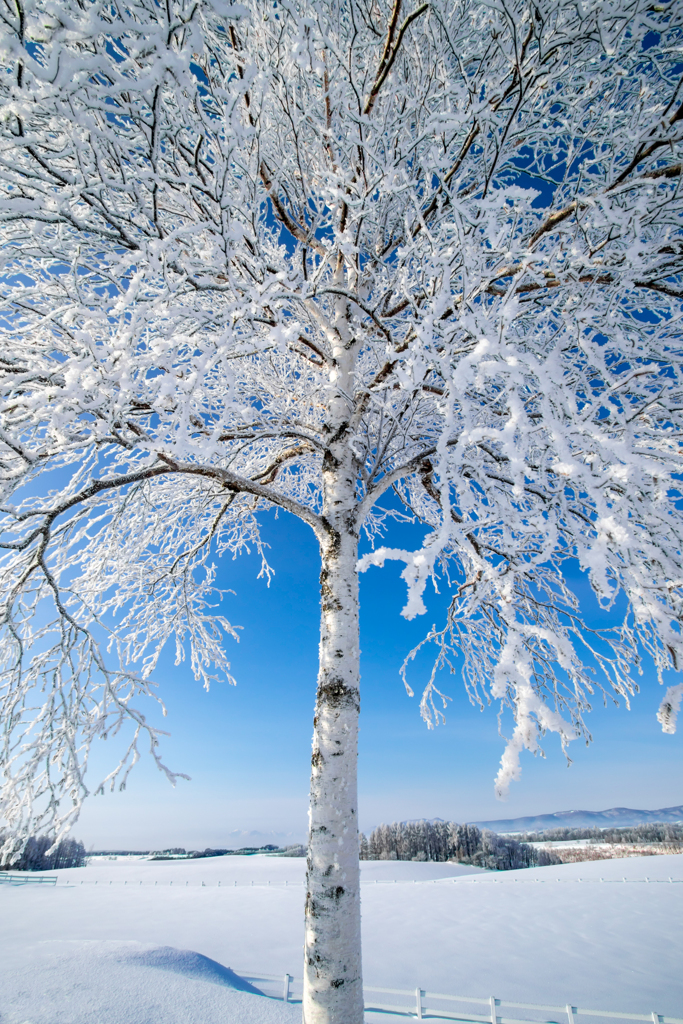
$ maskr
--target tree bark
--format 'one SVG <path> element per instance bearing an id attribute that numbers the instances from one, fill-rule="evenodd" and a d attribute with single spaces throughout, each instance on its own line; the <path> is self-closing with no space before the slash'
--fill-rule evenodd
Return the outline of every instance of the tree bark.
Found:
<path id="1" fill-rule="evenodd" d="M 357 746 L 360 703 L 359 678 L 358 510 L 356 488 L 358 470 L 350 443 L 357 343 L 353 337 L 347 300 L 340 295 L 336 302 L 333 328 L 330 332 L 333 361 L 329 379 L 329 403 L 323 431 L 326 439 L 322 468 L 323 486 L 322 531 L 318 534 L 321 554 L 321 625 L 318 682 L 314 727 L 309 814 L 309 836 L 305 922 L 303 1024 L 364 1024 L 360 921 L 360 877 L 357 799 Z M 339 260 L 335 278 L 336 285 L 346 285 L 344 264 Z"/>
<path id="2" fill-rule="evenodd" d="M 363 1010 L 360 928 L 360 877 L 357 802 L 357 744 L 359 705 L 359 641 L 357 552 L 358 540 L 354 527 L 331 532 L 329 542 L 322 543 L 320 664 L 314 727 L 309 817 L 310 821 L 307 882 L 303 1011 L 304 1024 L 363 1024 Z"/>

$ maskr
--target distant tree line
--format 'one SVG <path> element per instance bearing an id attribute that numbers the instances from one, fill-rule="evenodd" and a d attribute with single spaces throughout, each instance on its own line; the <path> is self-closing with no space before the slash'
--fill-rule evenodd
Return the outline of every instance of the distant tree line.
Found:
<path id="1" fill-rule="evenodd" d="M 360 852 L 361 860 L 388 860 L 441 862 L 452 861 L 489 869 L 504 870 L 560 864 L 560 860 L 552 853 L 471 825 L 465 825 L 452 822 L 432 822 L 423 820 L 380 825 L 369 836 L 361 835 Z"/>
<path id="2" fill-rule="evenodd" d="M 134 856 L 139 857 L 152 855 L 153 851 L 147 850 L 101 850 L 93 851 L 91 850 L 87 856 Z M 163 851 L 167 853 L 172 851 Z"/>
<path id="3" fill-rule="evenodd" d="M 515 837 L 520 843 L 536 842 L 567 841 L 585 839 L 600 843 L 683 843 L 683 823 L 646 823 L 635 826 L 606 828 L 592 827 L 560 827 L 537 832 L 522 833 Z"/>
<path id="4" fill-rule="evenodd" d="M 193 859 L 215 857 L 222 856 L 236 852 L 232 850 L 207 848 L 202 851 L 187 851 L 183 848 L 172 848 L 161 851 L 156 851 L 151 855 L 150 860 L 155 861 L 178 859 Z"/>
<path id="5" fill-rule="evenodd" d="M 156 861 L 184 858 L 189 859 L 196 859 L 235 855 L 252 855 L 262 853 L 269 853 L 283 855 L 292 855 L 287 853 L 288 847 L 283 850 L 276 845 L 268 844 L 261 847 L 248 847 L 237 849 L 219 849 L 207 848 L 202 851 L 187 851 L 183 848 L 176 848 L 155 852 L 149 859 Z"/>
<path id="6" fill-rule="evenodd" d="M 86 852 L 83 843 L 73 839 L 66 838 L 60 841 L 54 850 L 48 853 L 53 843 L 52 839 L 46 836 L 38 836 L 29 838 L 19 858 L 12 863 L 0 866 L 0 870 L 7 871 L 50 871 L 65 868 L 84 867 L 86 859 Z M 8 837 L 0 833 L 0 848 Z"/>

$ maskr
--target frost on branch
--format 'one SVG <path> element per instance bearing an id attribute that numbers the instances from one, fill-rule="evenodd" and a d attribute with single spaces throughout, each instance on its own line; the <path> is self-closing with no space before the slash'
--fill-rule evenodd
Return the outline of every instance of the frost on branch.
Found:
<path id="1" fill-rule="evenodd" d="M 31 820 L 68 824 L 82 797 L 89 742 L 129 722 L 156 752 L 156 734 L 138 709 L 164 644 L 171 644 L 203 683 L 230 672 L 222 644 L 233 628 L 216 613 L 216 560 L 249 547 L 261 551 L 259 515 L 275 507 L 303 518 L 329 552 L 336 531 L 367 532 L 377 547 L 359 567 L 403 561 L 408 617 L 423 613 L 425 585 L 435 573 L 453 587 L 447 620 L 424 639 L 437 650 L 421 713 L 433 725 L 444 710 L 436 672 L 461 666 L 472 699 L 511 707 L 516 719 L 497 783 L 501 792 L 518 775 L 521 750 L 538 751 L 543 732 L 588 737 L 582 720 L 593 694 L 629 701 L 636 687 L 631 673 L 653 663 L 658 676 L 681 663 L 682 514 L 679 506 L 683 401 L 681 316 L 683 311 L 681 5 L 643 0 L 513 3 L 277 2 L 265 17 L 262 3 L 131 0 L 123 4 L 62 2 L 59 19 L 43 0 L 3 8 L 0 230 L 3 296 L 0 356 L 0 475 L 2 483 L 2 714 L 6 737 L 3 811 L 19 831 Z M 616 625 L 604 631 L 587 628 L 566 571 L 577 562 Z M 426 529 L 420 551 L 383 546 L 386 519 L 397 514 L 389 496 Z M 673 688 L 659 715 L 671 729 L 681 691 Z"/>
<path id="2" fill-rule="evenodd" d="M 677 717 L 683 697 L 683 684 L 679 684 L 668 688 L 658 711 L 657 718 L 662 727 L 662 731 L 666 733 L 673 734 L 676 730 Z"/>

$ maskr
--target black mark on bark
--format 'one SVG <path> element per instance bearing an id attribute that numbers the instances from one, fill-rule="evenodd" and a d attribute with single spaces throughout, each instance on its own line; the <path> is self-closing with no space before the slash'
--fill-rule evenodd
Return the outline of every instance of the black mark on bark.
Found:
<path id="1" fill-rule="evenodd" d="M 331 677 L 327 682 L 318 686 L 317 701 L 318 708 L 324 706 L 336 710 L 340 710 L 344 708 L 352 708 L 359 712 L 360 706 L 359 692 L 356 687 L 348 687 L 340 677 Z"/>
<path id="2" fill-rule="evenodd" d="M 340 599 L 335 592 L 329 581 L 330 573 L 329 569 L 323 568 L 320 575 L 321 599 L 322 607 L 324 611 L 334 610 L 341 611 L 343 607 Z"/>
<path id="3" fill-rule="evenodd" d="M 313 752 L 311 759 L 311 763 L 313 768 L 320 768 L 324 763 L 324 757 L 319 749 Z"/>

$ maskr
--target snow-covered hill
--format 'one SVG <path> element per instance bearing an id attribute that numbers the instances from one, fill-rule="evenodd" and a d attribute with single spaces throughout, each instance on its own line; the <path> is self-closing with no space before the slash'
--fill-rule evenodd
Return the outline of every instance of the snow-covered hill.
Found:
<path id="1" fill-rule="evenodd" d="M 86 868 L 57 872 L 58 885 L 0 886 L 0 1021 L 5 1024 L 291 1024 L 300 1021 L 300 1009 L 245 992 L 240 977 L 251 972 L 301 975 L 304 861 L 297 859 L 235 856 L 198 861 L 170 862 L 100 862 Z M 364 969 L 366 984 L 526 1001 L 577 1005 L 635 1013 L 657 1013 L 683 1017 L 683 857 L 672 855 L 498 873 L 478 872 L 446 864 L 363 862 Z"/>

